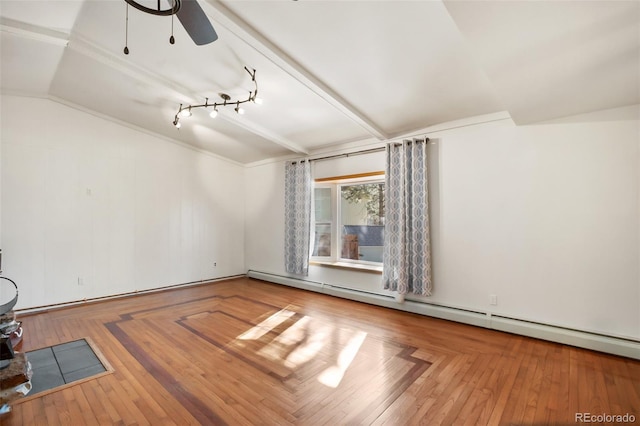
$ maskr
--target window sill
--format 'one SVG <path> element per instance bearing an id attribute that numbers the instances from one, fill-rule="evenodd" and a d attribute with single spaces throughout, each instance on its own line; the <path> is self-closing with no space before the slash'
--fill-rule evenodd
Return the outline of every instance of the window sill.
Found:
<path id="1" fill-rule="evenodd" d="M 383 269 L 382 266 L 359 264 L 347 262 L 333 261 L 310 261 L 310 265 L 315 265 L 334 268 L 341 269 L 371 273 L 378 274 L 382 274 Z"/>

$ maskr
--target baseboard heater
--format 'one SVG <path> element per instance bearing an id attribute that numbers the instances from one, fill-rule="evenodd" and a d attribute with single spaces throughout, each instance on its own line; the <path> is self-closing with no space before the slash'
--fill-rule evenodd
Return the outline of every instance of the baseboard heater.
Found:
<path id="1" fill-rule="evenodd" d="M 393 297 L 330 285 L 324 283 L 284 276 L 271 273 L 249 270 L 246 276 L 256 279 L 352 300 L 389 308 L 491 329 L 607 353 L 640 360 L 640 341 L 578 330 L 502 316 L 489 313 L 408 300 L 403 303 L 397 303 Z"/>

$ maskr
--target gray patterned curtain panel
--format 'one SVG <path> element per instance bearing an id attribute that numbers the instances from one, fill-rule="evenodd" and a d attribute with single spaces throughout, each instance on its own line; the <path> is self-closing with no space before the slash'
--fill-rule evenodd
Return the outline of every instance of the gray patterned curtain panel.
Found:
<path id="1" fill-rule="evenodd" d="M 285 166 L 285 270 L 289 273 L 308 276 L 310 238 L 311 203 L 312 189 L 310 161 L 301 161 L 299 162 L 287 162 Z"/>
<path id="2" fill-rule="evenodd" d="M 432 290 L 430 236 L 428 204 L 427 147 L 428 139 L 415 139 L 398 143 L 391 143 L 386 146 L 385 193 L 385 221 L 383 271 L 384 288 L 398 292 L 401 296 L 410 293 L 429 297 Z"/>

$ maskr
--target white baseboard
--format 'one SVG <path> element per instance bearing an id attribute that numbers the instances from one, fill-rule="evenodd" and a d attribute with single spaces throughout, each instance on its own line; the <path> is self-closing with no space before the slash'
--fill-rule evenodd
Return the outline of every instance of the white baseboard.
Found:
<path id="1" fill-rule="evenodd" d="M 554 326 L 498 316 L 491 316 L 490 328 L 496 330 L 512 333 L 554 342 L 627 357 L 640 360 L 640 342 L 609 336 Z"/>
<path id="2" fill-rule="evenodd" d="M 189 282 L 158 287 L 142 290 L 136 290 L 129 292 L 95 297 L 52 304 L 15 309 L 15 312 L 22 315 L 39 313 L 51 310 L 65 308 L 110 300 L 145 294 L 177 289 L 185 287 L 201 285 L 215 282 L 224 281 L 237 278 L 245 277 L 247 275 L 234 275 L 229 276 L 205 279 Z"/>
<path id="3" fill-rule="evenodd" d="M 640 360 L 640 342 L 617 337 L 570 329 L 479 312 L 469 311 L 463 309 L 425 303 L 408 300 L 403 303 L 398 303 L 391 297 L 333 286 L 317 282 L 310 281 L 263 272 L 249 270 L 246 276 L 256 279 L 352 300 L 423 315 L 501 331 L 583 348 L 631 358 Z"/>

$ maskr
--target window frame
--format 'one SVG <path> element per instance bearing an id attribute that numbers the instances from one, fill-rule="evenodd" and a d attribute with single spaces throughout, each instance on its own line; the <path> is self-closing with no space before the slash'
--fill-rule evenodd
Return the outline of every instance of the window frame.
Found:
<path id="1" fill-rule="evenodd" d="M 314 246 L 311 251 L 310 261 L 315 264 L 351 268 L 362 270 L 367 270 L 378 272 L 382 272 L 382 262 L 377 262 L 355 259 L 347 259 L 341 257 L 342 238 L 341 231 L 342 227 L 341 194 L 341 190 L 343 186 L 350 186 L 356 184 L 372 184 L 385 183 L 385 175 L 384 171 L 377 171 L 368 173 L 322 178 L 314 180 L 314 209 L 315 207 L 315 189 L 328 188 L 331 190 L 331 256 L 312 256 L 315 249 L 315 236 L 313 241 Z M 317 222 L 314 215 L 312 225 L 315 235 L 316 223 L 326 223 L 326 221 Z"/>

